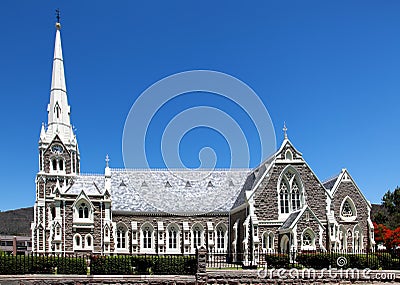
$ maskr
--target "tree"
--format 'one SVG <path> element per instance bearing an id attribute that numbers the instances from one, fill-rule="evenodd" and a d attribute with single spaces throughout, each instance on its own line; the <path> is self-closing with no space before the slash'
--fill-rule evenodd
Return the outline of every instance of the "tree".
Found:
<path id="1" fill-rule="evenodd" d="M 392 192 L 389 190 L 385 193 L 382 199 L 382 203 L 388 210 L 390 214 L 397 213 L 399 213 L 400 211 L 400 187 L 396 187 L 396 189 Z"/>
<path id="2" fill-rule="evenodd" d="M 400 246 L 400 227 L 394 230 L 391 230 L 384 225 L 382 224 L 378 224 L 374 223 L 374 230 L 375 240 L 377 244 L 382 244 L 389 250 L 394 249 L 399 246 Z"/>

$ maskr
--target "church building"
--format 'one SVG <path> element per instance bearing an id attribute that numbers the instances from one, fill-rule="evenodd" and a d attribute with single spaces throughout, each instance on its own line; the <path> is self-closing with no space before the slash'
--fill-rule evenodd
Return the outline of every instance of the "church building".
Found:
<path id="1" fill-rule="evenodd" d="M 209 250 L 218 250 L 230 253 L 233 260 L 256 258 L 263 252 L 281 251 L 343 250 L 349 253 L 374 248 L 373 227 L 370 216 L 371 206 L 346 169 L 341 170 L 339 174 L 325 182 L 320 181 L 286 134 L 278 151 L 254 169 L 216 169 L 207 174 L 204 170 L 178 170 L 179 176 L 166 169 L 131 170 L 110 168 L 107 157 L 104 173 L 87 175 L 80 172 L 80 153 L 77 139 L 70 121 L 70 110 L 66 88 L 60 31 L 61 25 L 57 22 L 50 96 L 47 109 L 48 117 L 47 125 L 42 124 L 39 140 L 39 168 L 36 178 L 36 199 L 34 207 L 34 220 L 31 225 L 32 235 L 32 251 L 36 253 L 62 254 L 67 253 L 89 253 L 106 255 L 143 253 L 162 254 L 193 254 L 197 247 L 204 246 Z M 208 211 L 206 206 L 215 203 L 217 198 L 221 202 L 213 209 Z M 184 197 L 183 202 L 173 200 L 178 195 Z"/>

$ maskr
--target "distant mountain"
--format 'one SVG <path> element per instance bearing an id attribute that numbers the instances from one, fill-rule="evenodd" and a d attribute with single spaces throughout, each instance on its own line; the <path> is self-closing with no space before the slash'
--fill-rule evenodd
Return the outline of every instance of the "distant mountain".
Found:
<path id="1" fill-rule="evenodd" d="M 30 225 L 33 220 L 34 210 L 33 212 L 33 207 L 27 207 L 29 208 L 24 208 L 2 212 L 0 212 L 0 235 L 17 235 L 30 236 L 31 234 Z"/>

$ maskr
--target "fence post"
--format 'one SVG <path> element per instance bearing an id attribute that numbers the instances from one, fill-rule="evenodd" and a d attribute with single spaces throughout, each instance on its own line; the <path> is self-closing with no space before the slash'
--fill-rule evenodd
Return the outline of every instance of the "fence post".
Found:
<path id="1" fill-rule="evenodd" d="M 208 279 L 207 272 L 206 273 L 207 259 L 207 250 L 203 245 L 202 247 L 196 249 L 197 267 L 196 280 L 196 284 L 206 284 Z"/>

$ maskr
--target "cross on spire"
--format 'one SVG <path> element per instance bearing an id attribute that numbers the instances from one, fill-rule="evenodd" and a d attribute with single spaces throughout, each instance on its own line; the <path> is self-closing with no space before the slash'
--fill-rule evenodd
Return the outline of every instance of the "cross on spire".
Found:
<path id="1" fill-rule="evenodd" d="M 56 14 L 57 23 L 60 23 L 60 11 L 58 8 L 55 10 Z"/>
<path id="2" fill-rule="evenodd" d="M 106 163 L 106 167 L 109 167 L 109 163 L 110 159 L 109 160 L 109 155 L 107 154 L 105 159 Z"/>
<path id="3" fill-rule="evenodd" d="M 285 121 L 284 124 L 282 131 L 283 129 L 284 134 L 284 138 L 287 139 L 287 129 Z"/>

